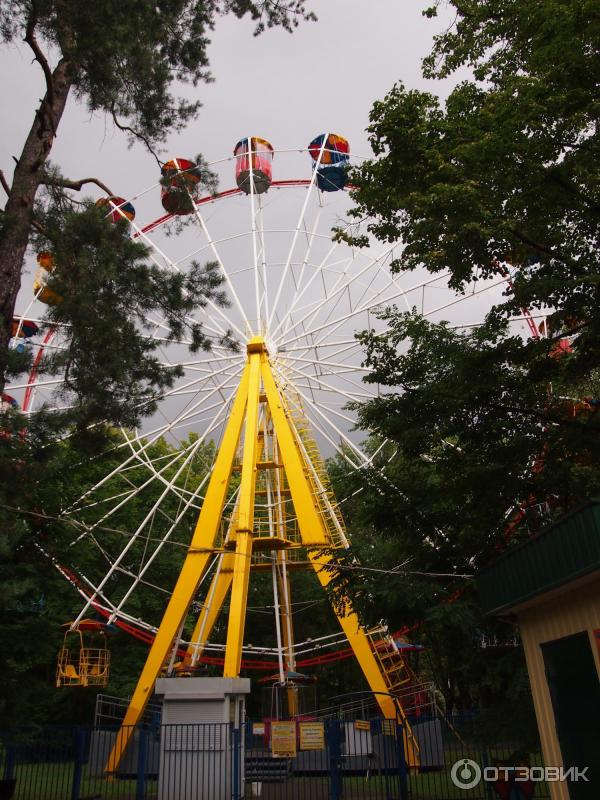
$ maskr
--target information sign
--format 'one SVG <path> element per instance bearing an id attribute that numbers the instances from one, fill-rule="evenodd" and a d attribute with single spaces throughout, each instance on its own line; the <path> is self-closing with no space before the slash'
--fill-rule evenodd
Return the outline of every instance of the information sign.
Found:
<path id="1" fill-rule="evenodd" d="M 296 757 L 296 722 L 275 721 L 271 723 L 271 751 L 273 756 L 280 757 Z"/>
<path id="2" fill-rule="evenodd" d="M 324 722 L 299 722 L 300 734 L 300 750 L 321 750 L 325 749 L 325 743 Z"/>

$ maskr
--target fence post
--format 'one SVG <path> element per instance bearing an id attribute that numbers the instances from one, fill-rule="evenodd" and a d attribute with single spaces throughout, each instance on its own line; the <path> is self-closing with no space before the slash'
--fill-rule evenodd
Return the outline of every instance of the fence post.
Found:
<path id="1" fill-rule="evenodd" d="M 485 771 L 486 767 L 491 766 L 491 759 L 488 753 L 487 746 L 480 742 L 479 750 L 480 764 L 481 768 Z M 482 781 L 485 798 L 493 798 L 496 794 L 493 789 L 491 784 L 486 781 Z"/>
<path id="2" fill-rule="evenodd" d="M 341 749 L 341 725 L 339 720 L 335 719 L 330 719 L 327 725 L 327 743 L 329 754 L 330 778 L 330 800 L 340 800 L 342 793 Z"/>
<path id="3" fill-rule="evenodd" d="M 396 731 L 396 743 L 398 751 L 398 768 L 400 795 L 401 800 L 408 800 L 409 795 L 408 776 L 407 766 L 405 756 L 405 744 L 404 740 L 406 735 L 406 728 L 402 722 L 397 722 Z"/>
<path id="4" fill-rule="evenodd" d="M 139 739 L 138 744 L 137 774 L 136 779 L 136 800 L 144 800 L 145 792 L 147 757 L 147 746 L 148 732 L 142 724 L 138 730 Z"/>
<path id="5" fill-rule="evenodd" d="M 232 727 L 231 731 L 233 748 L 232 759 L 233 776 L 232 785 L 232 800 L 239 800 L 240 796 L 240 774 L 241 770 L 240 757 L 241 752 L 240 741 L 240 729 L 233 726 L 235 724 L 231 723 Z"/>
<path id="6" fill-rule="evenodd" d="M 16 761 L 16 748 L 15 744 L 6 742 L 5 746 L 6 752 L 6 757 L 4 773 L 4 780 L 10 781 L 14 778 L 14 774 Z"/>
<path id="7" fill-rule="evenodd" d="M 79 800 L 80 795 L 83 767 L 85 760 L 85 753 L 86 731 L 80 727 L 77 727 L 74 733 L 75 737 L 74 760 L 74 767 L 71 791 L 71 800 Z"/>

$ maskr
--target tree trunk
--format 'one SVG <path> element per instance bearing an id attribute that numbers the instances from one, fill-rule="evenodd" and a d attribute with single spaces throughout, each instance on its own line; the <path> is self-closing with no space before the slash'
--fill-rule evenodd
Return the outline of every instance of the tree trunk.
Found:
<path id="1" fill-rule="evenodd" d="M 50 153 L 56 131 L 64 110 L 69 91 L 72 84 L 71 65 L 66 59 L 61 59 L 52 74 L 51 86 L 43 98 L 15 169 L 9 197 L 1 217 L 0 246 L 0 389 L 4 389 L 9 341 L 16 299 L 21 283 L 21 273 L 32 221 L 34 200 L 42 177 L 44 167 Z"/>

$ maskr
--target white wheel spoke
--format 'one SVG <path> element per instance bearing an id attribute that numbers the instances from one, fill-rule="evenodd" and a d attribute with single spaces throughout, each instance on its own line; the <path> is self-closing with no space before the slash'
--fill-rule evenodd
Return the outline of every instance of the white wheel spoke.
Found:
<path id="1" fill-rule="evenodd" d="M 273 310 L 268 320 L 268 329 L 270 329 L 275 311 L 277 308 L 285 282 L 300 231 L 302 228 L 308 205 L 310 199 L 316 182 L 317 170 L 321 163 L 327 139 L 328 134 L 326 134 L 323 141 L 323 144 L 320 150 L 319 155 L 312 173 L 311 179 L 291 243 L 282 276 L 274 299 Z"/>
<path id="2" fill-rule="evenodd" d="M 439 279 L 439 276 L 431 281 L 422 282 L 408 289 L 397 288 L 396 292 L 390 296 L 382 300 L 379 296 L 384 290 L 380 290 L 377 295 L 377 298 L 373 298 L 353 311 L 310 329 L 304 334 L 292 337 L 281 342 L 282 345 L 286 345 L 291 342 L 296 341 L 304 337 L 327 329 L 335 325 L 339 326 L 356 316 L 361 312 L 368 311 L 381 306 L 384 303 L 388 303 L 401 296 L 405 296 L 415 289 Z M 316 343 L 320 344 L 320 340 Z"/>
<path id="3" fill-rule="evenodd" d="M 316 384 L 319 388 L 332 393 L 336 395 L 340 394 L 345 397 L 350 401 L 358 399 L 373 399 L 373 394 L 366 392 L 363 387 L 351 394 L 338 386 L 334 386 L 324 381 L 321 375 L 317 374 L 310 374 L 289 364 L 283 365 L 283 369 L 291 370 L 298 376 Z M 338 371 L 334 374 L 340 374 Z M 292 383 L 295 381 L 292 378 Z"/>
<path id="4" fill-rule="evenodd" d="M 200 445 L 199 439 L 189 450 L 190 451 L 171 479 L 169 487 L 166 487 L 152 506 L 113 564 L 103 580 L 99 583 L 95 592 L 85 605 L 76 619 L 73 624 L 79 623 L 96 598 L 97 594 L 101 591 L 108 582 L 117 568 L 138 538 L 148 522 L 152 517 L 169 491 L 170 486 L 172 486 L 191 459 Z M 100 519 L 103 521 L 106 517 Z"/>
<path id="5" fill-rule="evenodd" d="M 191 406 L 191 409 L 186 412 L 181 412 L 168 426 L 162 426 L 149 434 L 141 449 L 142 451 L 152 446 L 159 439 L 167 433 L 178 423 L 185 418 L 205 401 L 201 400 Z M 121 464 L 105 476 L 91 488 L 84 492 L 78 500 L 69 507 L 65 513 L 71 512 L 79 503 L 82 500 L 98 489 L 111 479 L 132 462 L 137 457 L 132 454 Z M 213 395 L 218 393 L 220 388 L 223 388 L 230 379 L 228 376 L 219 387 L 215 387 L 208 395 Z M 224 408 L 222 403 L 217 404 L 219 410 L 216 415 L 215 420 L 219 418 Z"/>
<path id="6" fill-rule="evenodd" d="M 267 321 L 269 317 L 268 271 L 267 270 L 267 249 L 264 225 L 263 206 L 260 194 L 258 198 L 259 216 L 259 230 L 258 232 L 260 244 L 260 256 L 262 280 L 262 294 L 261 303 L 264 308 L 264 320 Z"/>
<path id="7" fill-rule="evenodd" d="M 203 232 L 208 242 L 214 257 L 218 263 L 227 286 L 234 300 L 242 319 L 246 326 L 247 330 L 250 330 L 250 324 L 246 314 L 226 268 L 220 255 L 215 243 L 211 237 L 202 214 L 198 206 L 194 204 L 194 216 L 198 221 Z M 246 333 L 229 320 L 229 321 L 241 337 L 243 342 L 246 338 Z M 228 318 L 223 314 L 226 320 Z"/>
<path id="8" fill-rule="evenodd" d="M 251 228 L 253 259 L 253 267 L 256 315 L 256 326 L 254 330 L 255 335 L 259 335 L 261 331 L 261 304 L 259 282 L 259 267 L 258 258 L 256 208 L 254 178 L 254 159 L 253 142 L 252 137 L 248 137 L 248 152 L 250 195 L 250 208 Z"/>

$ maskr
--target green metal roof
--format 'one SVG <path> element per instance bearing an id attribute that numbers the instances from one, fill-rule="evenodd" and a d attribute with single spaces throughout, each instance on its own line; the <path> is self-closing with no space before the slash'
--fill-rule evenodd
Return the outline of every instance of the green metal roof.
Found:
<path id="1" fill-rule="evenodd" d="M 535 536 L 506 553 L 489 567 L 481 571 L 478 580 L 481 606 L 484 612 L 489 614 L 502 612 L 575 579 L 600 569 L 600 500 L 591 500 L 583 506 L 564 516 Z"/>

